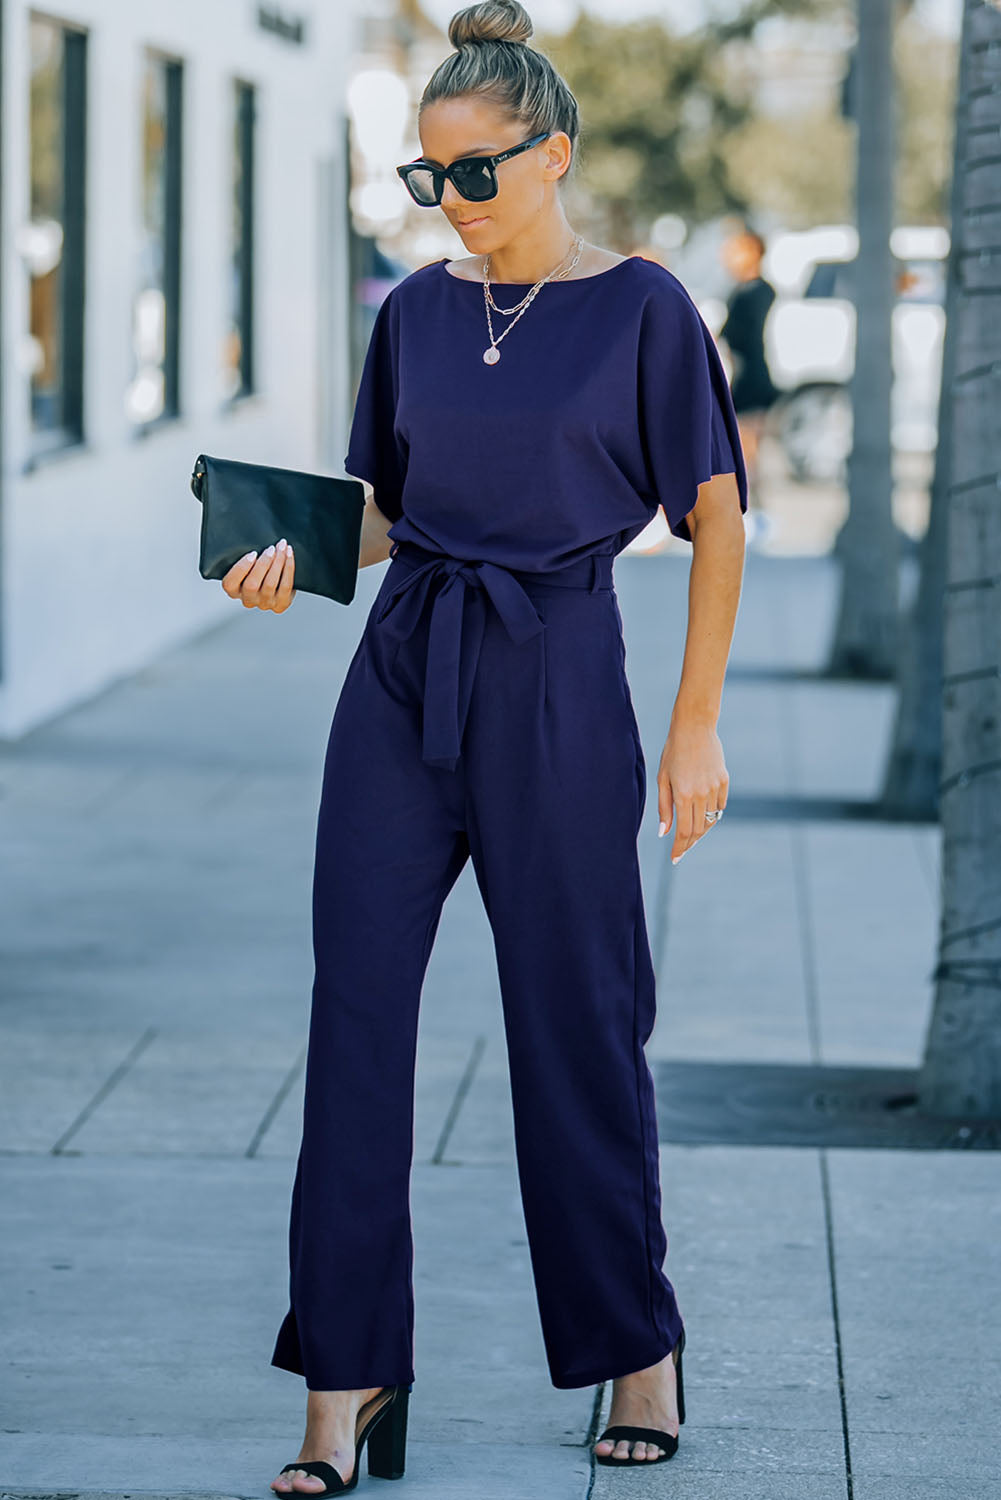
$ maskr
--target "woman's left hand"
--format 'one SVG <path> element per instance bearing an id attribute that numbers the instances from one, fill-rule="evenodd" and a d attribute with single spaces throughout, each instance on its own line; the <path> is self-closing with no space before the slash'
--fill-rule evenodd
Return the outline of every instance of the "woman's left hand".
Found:
<path id="1" fill-rule="evenodd" d="M 660 824 L 659 836 L 664 836 L 670 828 L 673 816 L 677 811 L 677 823 L 671 863 L 676 863 L 693 844 L 715 825 L 707 820 L 705 814 L 726 807 L 729 782 L 721 742 L 714 726 L 700 721 L 672 722 L 661 758 L 657 777 Z"/>

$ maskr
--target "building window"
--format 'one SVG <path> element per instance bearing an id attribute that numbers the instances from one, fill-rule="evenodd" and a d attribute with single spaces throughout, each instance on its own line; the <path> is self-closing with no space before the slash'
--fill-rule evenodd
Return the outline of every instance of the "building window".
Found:
<path id="1" fill-rule="evenodd" d="M 229 325 L 226 343 L 226 393 L 235 399 L 254 390 L 253 360 L 254 266 L 254 161 L 255 88 L 251 85 L 236 80 L 233 106 L 232 201 L 231 252 L 229 287 Z"/>
<path id="2" fill-rule="evenodd" d="M 140 267 L 132 321 L 133 377 L 125 399 L 129 417 L 140 427 L 179 415 L 179 328 L 180 306 L 182 63 L 146 51 L 142 87 L 142 111 Z"/>
<path id="3" fill-rule="evenodd" d="M 21 244 L 30 279 L 29 312 L 31 362 L 31 448 L 34 455 L 83 440 L 83 369 L 86 124 L 86 34 L 39 15 L 29 17 L 30 77 L 29 105 L 30 221 Z"/>

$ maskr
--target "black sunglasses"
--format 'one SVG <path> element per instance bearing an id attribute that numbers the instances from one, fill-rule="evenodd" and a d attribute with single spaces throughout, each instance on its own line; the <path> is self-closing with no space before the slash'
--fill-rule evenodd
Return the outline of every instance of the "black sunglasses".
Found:
<path id="1" fill-rule="evenodd" d="M 464 199 L 476 202 L 485 201 L 496 196 L 498 189 L 496 165 L 538 144 L 549 137 L 552 132 L 543 132 L 498 154 L 490 156 L 470 156 L 457 159 L 446 167 L 434 166 L 421 159 L 396 167 L 396 171 L 403 181 L 414 201 L 421 206 L 436 206 L 440 204 L 446 178 L 451 180 L 456 190 Z"/>

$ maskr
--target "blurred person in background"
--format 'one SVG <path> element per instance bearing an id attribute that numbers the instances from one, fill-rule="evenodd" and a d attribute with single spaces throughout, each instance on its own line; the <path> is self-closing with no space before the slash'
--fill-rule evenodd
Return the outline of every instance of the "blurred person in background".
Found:
<path id="1" fill-rule="evenodd" d="M 731 395 L 738 418 L 748 477 L 749 505 L 746 520 L 749 539 L 758 541 L 770 531 L 770 519 L 761 504 L 758 486 L 760 440 L 768 412 L 780 394 L 771 377 L 765 352 L 764 335 L 765 322 L 776 295 L 774 288 L 760 272 L 766 248 L 764 239 L 746 224 L 727 239 L 721 249 L 722 262 L 736 283 L 727 300 L 727 316 L 718 336 L 726 343 L 732 364 Z"/>

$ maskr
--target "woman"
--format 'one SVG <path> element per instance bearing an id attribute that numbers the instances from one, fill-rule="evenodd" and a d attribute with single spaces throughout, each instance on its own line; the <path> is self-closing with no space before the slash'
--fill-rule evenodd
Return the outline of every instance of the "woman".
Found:
<path id="1" fill-rule="evenodd" d="M 685 665 L 657 778 L 662 835 L 677 812 L 676 861 L 722 814 L 729 785 L 716 723 L 741 582 L 746 491 L 737 427 L 719 354 L 687 291 L 663 266 L 582 243 L 564 216 L 558 185 L 572 164 L 578 135 L 576 100 L 547 60 L 527 44 L 532 25 L 520 3 L 496 0 L 457 12 L 448 32 L 456 50 L 432 75 L 420 108 L 421 160 L 399 168 L 411 195 L 454 223 L 471 254 L 426 265 L 404 278 L 381 304 L 367 353 L 344 467 L 373 486 L 365 512 L 360 567 L 391 558 L 338 698 L 327 749 L 317 836 L 313 910 L 315 959 L 302 1141 L 292 1195 L 290 1301 L 271 1362 L 306 1377 L 307 1427 L 299 1455 L 270 1485 L 277 1493 L 332 1494 L 354 1485 L 368 1433 L 370 1473 L 402 1474 L 408 1394 L 413 1382 L 410 1181 L 417 1009 L 443 901 L 470 856 L 494 934 L 509 1056 L 519 1176 L 549 1374 L 557 1389 L 614 1381 L 610 1431 L 593 1445 L 599 1463 L 654 1463 L 673 1456 L 683 1415 L 683 1324 L 664 1261 L 654 1086 L 643 1048 L 655 1021 L 654 974 L 644 920 L 636 842 L 645 802 L 645 766 L 628 685 L 611 560 L 664 507 L 672 532 L 694 543 Z M 223 586 L 246 605 L 283 611 L 293 598 L 294 562 L 280 549 L 235 565 Z"/>
<path id="2" fill-rule="evenodd" d="M 763 237 L 745 226 L 724 243 L 721 258 L 736 281 L 727 302 L 727 315 L 719 336 L 726 342 L 733 368 L 731 395 L 740 430 L 740 439 L 748 478 L 750 507 L 747 519 L 754 521 L 753 536 L 756 540 L 768 533 L 768 521 L 757 492 L 759 448 L 768 413 L 781 394 L 771 378 L 766 355 L 764 334 L 765 324 L 776 295 L 774 288 L 761 273 L 766 246 Z"/>

